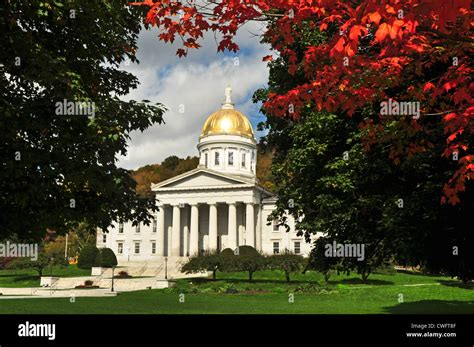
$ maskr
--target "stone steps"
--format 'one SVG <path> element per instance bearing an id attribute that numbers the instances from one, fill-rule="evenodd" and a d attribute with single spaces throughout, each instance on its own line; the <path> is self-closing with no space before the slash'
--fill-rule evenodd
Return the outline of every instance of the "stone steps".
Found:
<path id="1" fill-rule="evenodd" d="M 120 273 L 118 272 L 124 271 L 133 277 L 152 277 L 165 278 L 165 261 L 163 257 L 157 261 L 149 262 L 140 261 L 120 262 L 116 268 L 114 273 L 116 277 Z M 187 258 L 179 257 L 169 257 L 167 263 L 167 269 L 168 277 L 171 275 L 175 277 L 183 274 L 180 271 L 181 266 L 187 261 Z M 102 277 L 112 277 L 112 269 L 105 269 L 102 273 Z"/>

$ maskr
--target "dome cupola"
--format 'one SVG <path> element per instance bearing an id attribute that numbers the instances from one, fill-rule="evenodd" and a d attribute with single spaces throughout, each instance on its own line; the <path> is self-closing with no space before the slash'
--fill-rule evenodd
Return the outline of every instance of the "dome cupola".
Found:
<path id="1" fill-rule="evenodd" d="M 225 91 L 225 101 L 222 105 L 221 109 L 211 114 L 204 123 L 199 140 L 198 149 L 200 153 L 200 166 L 225 173 L 237 175 L 255 179 L 256 159 L 256 142 L 251 123 L 244 114 L 234 109 L 234 104 L 232 103 L 231 96 L 232 89 L 228 86 Z"/>

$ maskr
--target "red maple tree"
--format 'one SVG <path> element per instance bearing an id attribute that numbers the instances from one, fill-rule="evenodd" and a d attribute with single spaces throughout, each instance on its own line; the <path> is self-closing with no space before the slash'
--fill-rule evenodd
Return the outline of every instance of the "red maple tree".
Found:
<path id="1" fill-rule="evenodd" d="M 333 0 L 244 0 L 208 1 L 200 5 L 195 2 L 161 1 L 147 1 L 131 4 L 150 6 L 145 22 L 160 29 L 159 39 L 171 43 L 179 36 L 184 45 L 176 51 L 178 56 L 186 56 L 188 49 L 200 48 L 199 40 L 207 30 L 221 34 L 217 51 L 236 51 L 240 48 L 233 40 L 239 27 L 252 20 L 269 22 L 264 36 L 275 51 L 289 61 L 289 73 L 294 75 L 300 68 L 304 72 L 307 83 L 302 84 L 282 95 L 270 94 L 264 106 L 270 114 L 298 120 L 301 108 L 311 103 L 320 110 L 344 113 L 350 116 L 368 104 L 376 104 L 394 97 L 389 91 L 397 89 L 397 99 L 420 101 L 422 111 L 420 119 L 411 117 L 399 120 L 400 131 L 413 134 L 423 132 L 422 117 L 437 117 L 437 121 L 442 122 L 446 136 L 446 146 L 443 155 L 448 160 L 457 160 L 458 168 L 444 186 L 441 203 L 459 204 L 459 193 L 465 190 L 465 181 L 474 178 L 474 156 L 467 142 L 474 134 L 474 108 L 472 104 L 473 83 L 470 78 L 473 73 L 470 59 L 474 40 L 472 35 L 473 13 L 470 0 L 375 0 L 355 1 Z M 386 131 L 383 116 L 375 114 L 373 119 L 360 126 L 366 130 L 365 146 L 369 147 L 376 141 L 393 141 L 390 158 L 398 162 L 402 156 L 422 152 L 431 145 L 428 141 L 418 141 L 407 144 Z M 308 46 L 302 58 L 292 49 L 292 45 L 301 33 L 299 29 L 308 27 L 326 33 L 327 39 L 324 43 Z M 451 65 L 429 81 L 420 80 L 421 72 L 439 63 Z M 265 56 L 263 60 L 271 60 L 271 56 Z"/>

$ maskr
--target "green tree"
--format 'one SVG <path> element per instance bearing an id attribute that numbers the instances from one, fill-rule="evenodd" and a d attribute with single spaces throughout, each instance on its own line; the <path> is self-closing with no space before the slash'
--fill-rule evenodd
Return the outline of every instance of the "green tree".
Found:
<path id="1" fill-rule="evenodd" d="M 249 281 L 253 281 L 253 274 L 257 271 L 264 269 L 265 265 L 265 260 L 263 256 L 254 248 L 250 246 L 244 245 L 238 247 L 238 251 L 235 257 L 234 267 L 236 271 L 243 271 L 247 272 L 249 277 Z"/>
<path id="2" fill-rule="evenodd" d="M 120 98 L 138 86 L 137 77 L 120 69 L 120 65 L 127 61 L 136 62 L 137 39 L 142 23 L 143 9 L 127 6 L 117 1 L 101 1 L 85 3 L 78 1 L 48 1 L 7 1 L 1 6 L 0 27 L 1 34 L 0 71 L 0 151 L 1 155 L 0 186 L 2 193 L 0 200 L 0 236 L 17 234 L 29 239 L 41 239 L 48 228 L 63 234 L 84 220 L 105 230 L 115 219 L 151 221 L 150 211 L 156 211 L 154 200 L 139 198 L 135 193 L 135 183 L 126 170 L 116 167 L 117 156 L 127 154 L 126 143 L 132 131 L 144 130 L 153 124 L 162 122 L 163 106 L 147 102 L 125 101 Z M 60 107 L 65 100 L 70 107 L 72 102 L 90 102 L 87 115 L 79 109 L 67 108 L 62 113 Z"/>
<path id="3" fill-rule="evenodd" d="M 287 251 L 281 254 L 275 254 L 268 257 L 267 260 L 268 267 L 272 269 L 277 269 L 283 271 L 285 274 L 285 278 L 287 282 L 290 282 L 290 275 L 301 270 L 303 262 L 303 257 L 299 255 L 294 254 Z"/>
<path id="4" fill-rule="evenodd" d="M 177 167 L 180 162 L 180 158 L 174 155 L 173 155 L 164 159 L 162 163 L 161 162 L 161 167 L 162 167 L 171 171 L 174 171 Z"/>
<path id="5" fill-rule="evenodd" d="M 380 113 L 380 105 L 368 104 L 350 117 L 317 111 L 319 105 L 310 102 L 305 104 L 297 121 L 266 113 L 267 121 L 258 127 L 269 131 L 261 141 L 274 151 L 272 174 L 276 183 L 274 189 L 278 196 L 277 209 L 271 216 L 287 227 L 286 213 L 290 213 L 296 220 L 296 229 L 309 240 L 311 234 L 320 233 L 339 243 L 361 244 L 365 246 L 365 259 L 357 262 L 354 258 L 343 258 L 336 266 L 343 271 L 356 270 L 365 280 L 374 269 L 394 257 L 402 264 L 419 265 L 432 271 L 445 272 L 466 281 L 474 277 L 474 256 L 469 247 L 474 241 L 474 235 L 462 225 L 469 225 L 470 211 L 474 211 L 474 181 L 467 181 L 465 191 L 460 198 L 461 202 L 455 206 L 441 205 L 439 199 L 445 182 L 456 171 L 457 163 L 443 158 L 445 139 L 442 124 L 426 114 L 417 121 L 423 132 L 404 132 L 404 122 L 414 121 L 409 117 L 399 117 L 391 122 L 383 119 L 384 131 L 377 131 L 379 123 L 371 115 Z M 269 93 L 284 94 L 297 85 L 311 82 L 304 74 L 305 64 L 299 65 L 294 76 L 288 73 L 289 62 L 283 57 L 279 57 L 270 63 L 269 87 L 256 91 L 253 101 L 267 101 Z M 326 37 L 315 29 L 306 28 L 290 47 L 297 53 L 299 62 L 308 47 L 324 41 Z M 428 66 L 417 72 L 418 80 L 430 81 L 437 78 L 437 71 L 447 66 Z M 409 97 L 401 92 L 415 82 L 408 75 L 399 88 L 384 92 L 398 101 Z M 393 153 L 404 152 L 396 146 L 418 143 L 403 161 L 394 159 Z M 371 144 L 362 141 L 371 131 L 378 139 Z M 465 139 L 471 147 L 474 143 L 472 136 Z M 423 154 L 415 149 L 423 148 Z M 394 135 L 398 140 L 392 141 Z"/>
<path id="6" fill-rule="evenodd" d="M 111 268 L 115 266 L 117 266 L 118 262 L 115 254 L 112 249 L 108 248 L 101 248 L 97 254 L 96 254 L 94 262 L 94 266 L 100 267 Z"/>
<path id="7" fill-rule="evenodd" d="M 38 255 L 38 259 L 34 260 L 30 258 L 16 258 L 6 265 L 8 269 L 20 269 L 22 270 L 27 269 L 31 269 L 37 272 L 39 277 L 43 276 L 44 271 L 49 267 L 51 267 L 55 265 L 59 265 L 64 266 L 64 258 L 58 258 L 44 252 L 40 252 Z"/>
<path id="8" fill-rule="evenodd" d="M 326 237 L 320 237 L 315 241 L 314 246 L 309 256 L 307 264 L 303 271 L 303 275 L 309 270 L 313 270 L 322 273 L 326 282 L 328 282 L 331 275 L 331 271 L 337 266 L 338 259 L 333 257 L 327 257 L 325 253 L 325 245 L 332 242 Z"/>
<path id="9" fill-rule="evenodd" d="M 212 272 L 212 279 L 216 281 L 217 275 L 217 271 L 222 269 L 224 259 L 218 251 L 214 251 L 212 252 L 204 252 L 204 254 L 195 255 L 190 257 L 187 263 L 184 264 L 181 269 L 181 272 L 188 273 L 197 273 L 201 272 L 208 271 Z"/>
<path id="10" fill-rule="evenodd" d="M 236 271 L 235 270 L 236 266 L 236 261 L 235 250 L 229 249 L 231 248 L 227 248 L 223 250 L 222 250 L 220 254 L 221 260 L 222 262 L 220 267 L 221 271 L 228 272 Z"/>
<path id="11" fill-rule="evenodd" d="M 82 269 L 90 269 L 94 266 L 95 266 L 96 259 L 100 252 L 99 252 L 98 248 L 94 245 L 90 244 L 83 247 L 79 255 L 78 260 L 77 266 Z"/>

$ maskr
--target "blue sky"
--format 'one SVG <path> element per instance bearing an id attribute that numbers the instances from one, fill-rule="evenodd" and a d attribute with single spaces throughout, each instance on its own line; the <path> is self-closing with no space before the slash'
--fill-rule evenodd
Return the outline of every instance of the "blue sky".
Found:
<path id="1" fill-rule="evenodd" d="M 224 89 L 229 83 L 233 90 L 232 98 L 236 108 L 248 117 L 255 129 L 258 123 L 264 120 L 264 116 L 258 112 L 259 106 L 250 101 L 254 91 L 267 85 L 268 75 L 267 63 L 262 61 L 262 57 L 270 54 L 268 47 L 260 43 L 258 35 L 262 30 L 262 23 L 249 23 L 241 28 L 236 39 L 240 47 L 239 52 L 217 53 L 217 46 L 212 34 L 206 35 L 201 42 L 202 46 L 199 50 L 191 50 L 186 58 L 178 58 L 175 54 L 178 43 L 172 45 L 161 42 L 157 39 L 158 32 L 156 28 L 142 31 L 139 38 L 137 56 L 141 64 L 123 64 L 123 68 L 137 76 L 141 85 L 123 99 L 148 100 L 164 104 L 168 111 L 164 116 L 166 124 L 152 126 L 144 132 L 132 132 L 127 157 L 119 159 L 119 166 L 129 169 L 135 169 L 144 165 L 158 163 L 170 155 L 182 157 L 198 154 L 196 147 L 201 128 L 207 116 L 220 108 L 224 98 Z"/>

